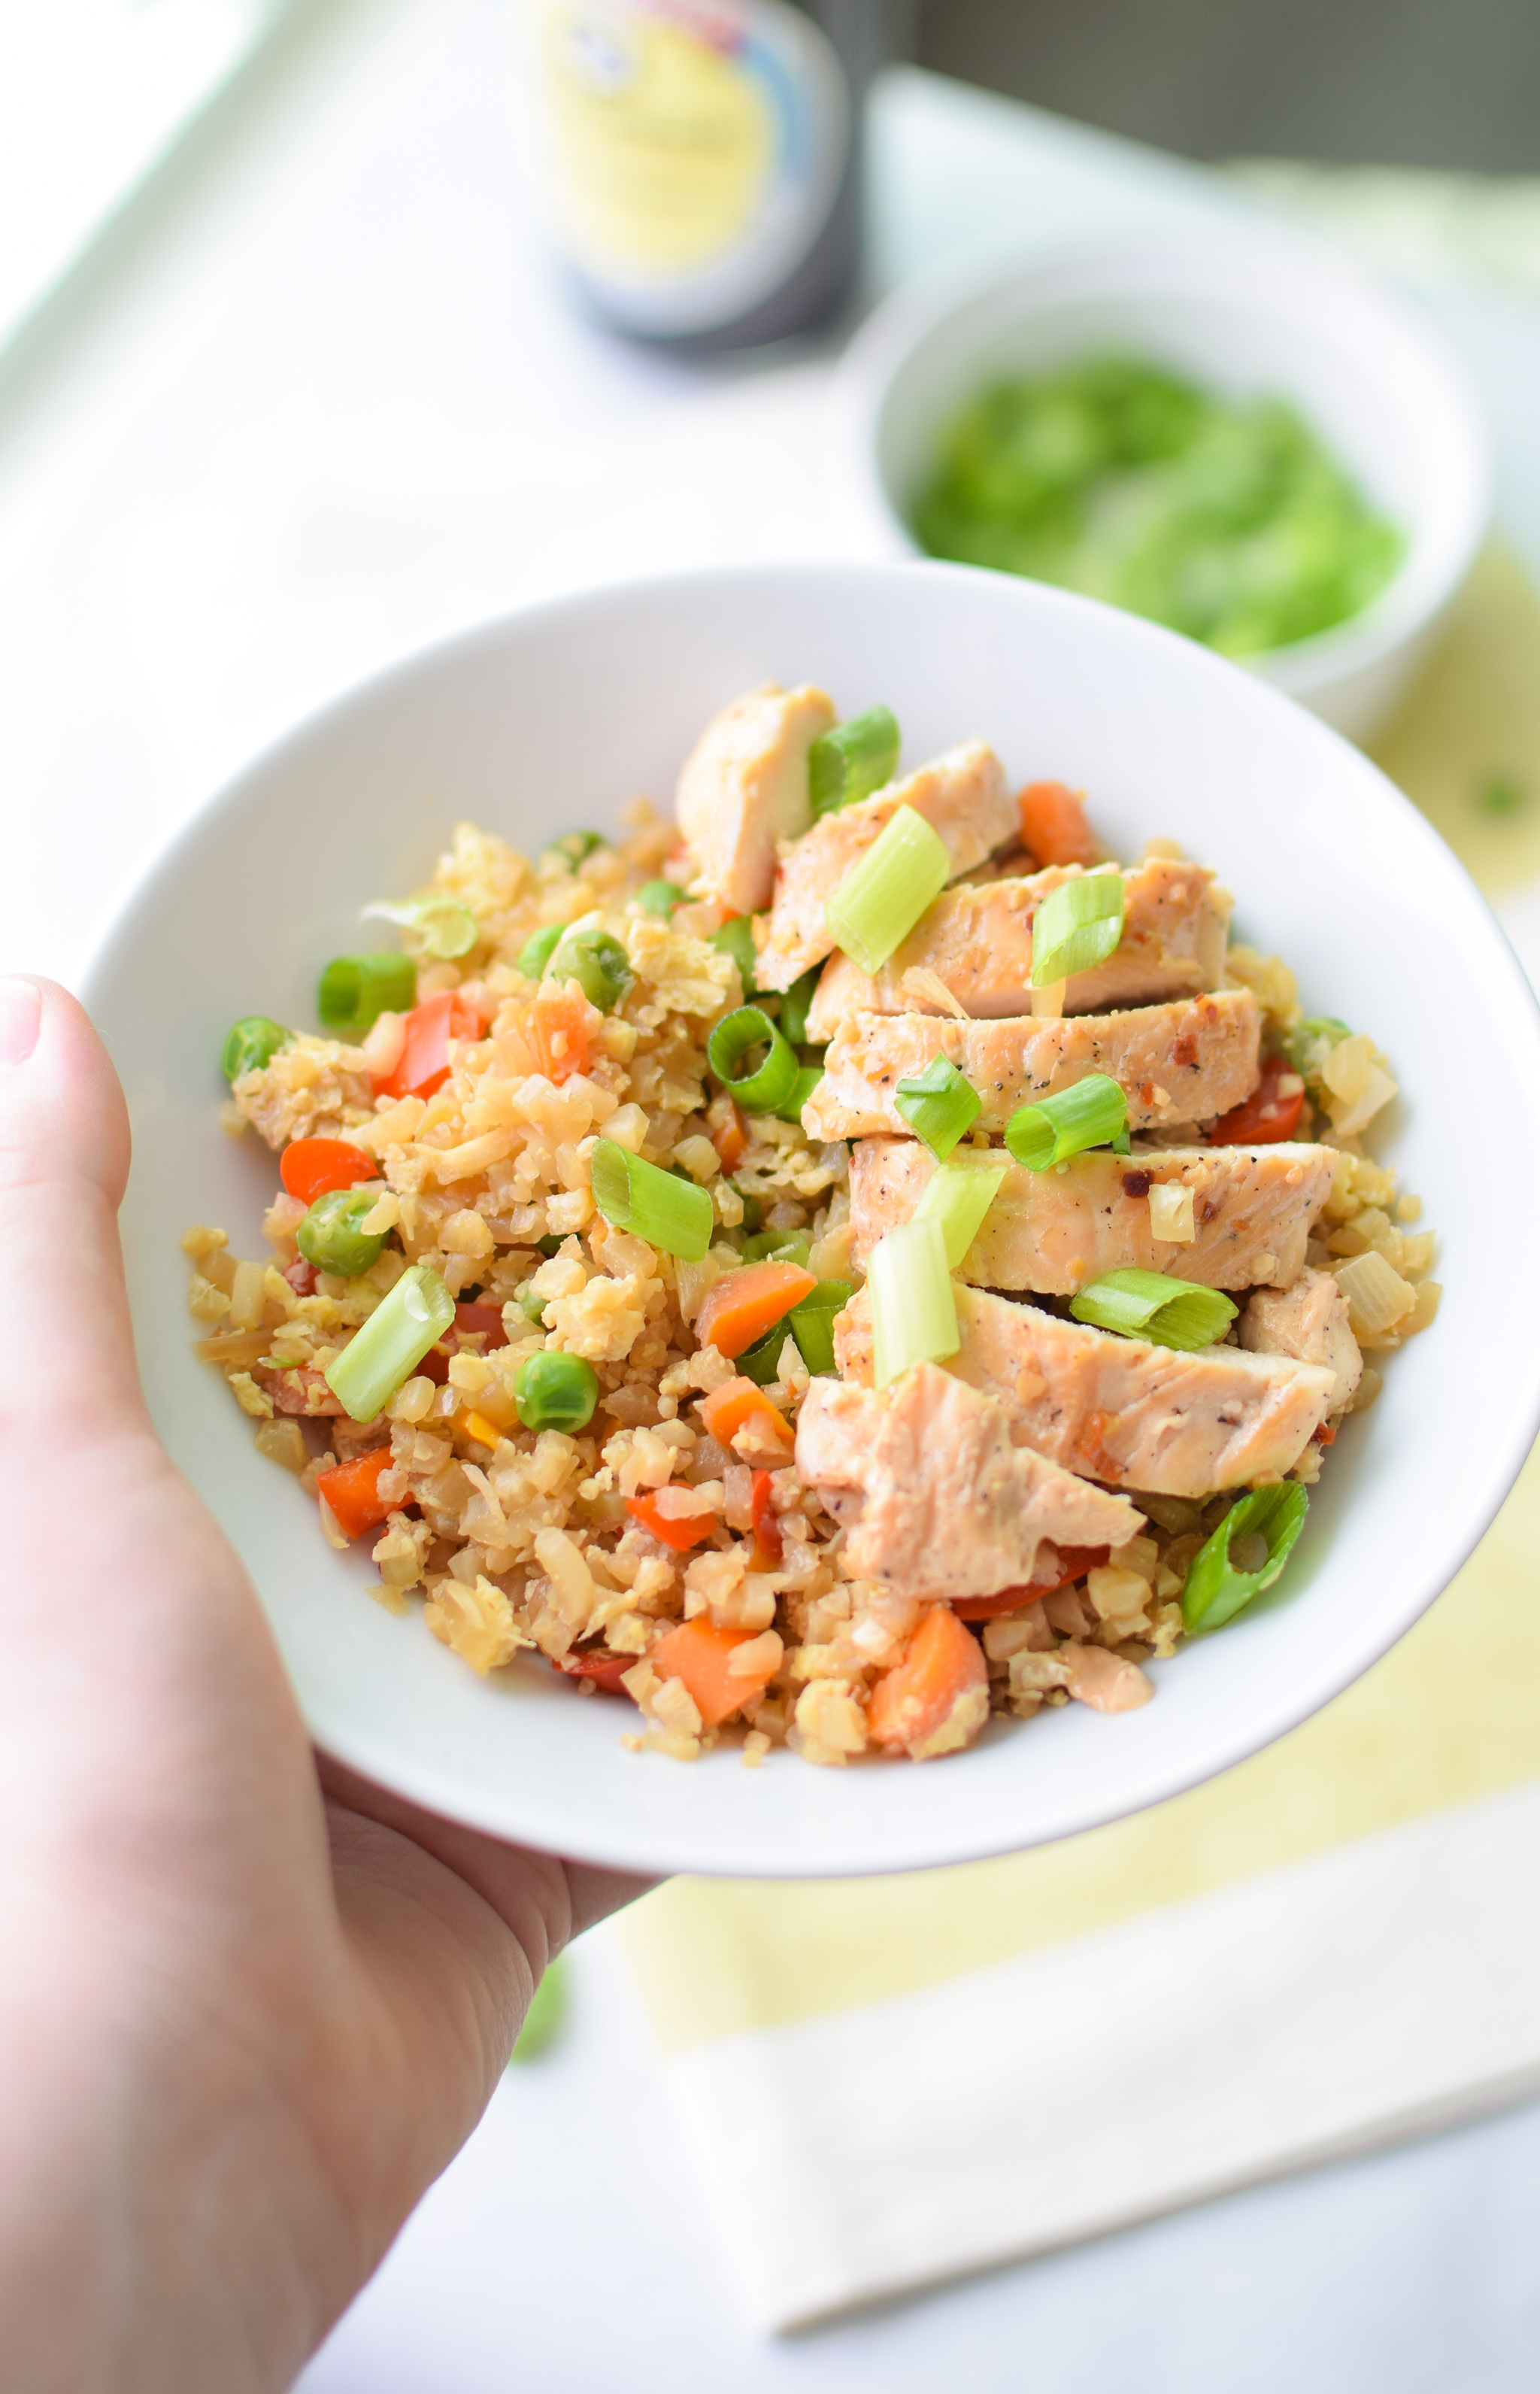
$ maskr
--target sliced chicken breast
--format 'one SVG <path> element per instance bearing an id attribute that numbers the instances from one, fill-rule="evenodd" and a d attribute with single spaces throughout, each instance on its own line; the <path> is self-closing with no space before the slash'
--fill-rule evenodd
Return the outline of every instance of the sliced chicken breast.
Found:
<path id="1" fill-rule="evenodd" d="M 830 956 L 809 1010 L 809 1038 L 823 1043 L 858 1013 L 947 1013 L 939 993 L 926 994 L 924 977 L 933 974 L 969 1016 L 983 1018 L 1017 1016 L 1030 1012 L 1033 921 L 1044 898 L 1062 882 L 1085 877 L 1081 867 L 1070 866 L 947 890 L 935 901 L 877 976 L 868 977 L 843 953 Z M 1077 1015 L 1147 1004 L 1221 985 L 1231 899 L 1206 866 L 1150 859 L 1125 873 L 1125 928 L 1119 947 L 1104 964 L 1066 982 L 1063 1011 Z"/>
<path id="2" fill-rule="evenodd" d="M 778 842 L 797 839 L 811 823 L 808 760 L 809 746 L 837 720 L 833 704 L 823 691 L 809 685 L 789 691 L 770 683 L 733 700 L 707 725 L 682 770 L 677 792 L 676 819 L 697 869 L 696 894 L 716 898 L 731 913 L 750 914 L 770 904 Z"/>
<path id="3" fill-rule="evenodd" d="M 1143 1519 L 1127 1498 L 1110 1494 L 1012 1441 L 1007 1410 L 999 1401 L 933 1364 L 923 1362 L 883 1392 L 819 1376 L 810 1383 L 798 1421 L 795 1459 L 802 1480 L 818 1488 L 849 1532 L 843 1559 L 856 1576 L 884 1580 L 901 1594 L 957 1598 L 989 1595 L 1031 1582 L 1040 1546 L 1118 1546 L 1138 1533 Z"/>
<path id="4" fill-rule="evenodd" d="M 757 979 L 762 989 L 782 992 L 832 952 L 835 942 L 823 921 L 826 902 L 901 807 L 909 806 L 932 824 L 950 852 L 954 877 L 972 868 L 1020 829 L 999 759 L 984 742 L 962 743 L 906 779 L 891 783 L 866 800 L 823 817 L 780 857 L 766 943 L 760 954 Z"/>
<path id="5" fill-rule="evenodd" d="M 893 1101 L 899 1081 L 918 1074 L 938 1055 L 947 1056 L 983 1100 L 979 1127 L 1001 1133 L 1018 1108 L 1072 1085 L 1094 1072 L 1119 1081 L 1127 1098 L 1131 1130 L 1204 1121 L 1238 1104 L 1257 1086 L 1260 1019 L 1256 995 L 1242 988 L 1109 1015 L 967 1021 L 924 1014 L 863 1014 L 844 1026 L 826 1049 L 824 1073 L 803 1112 L 809 1135 L 823 1141 L 908 1131 Z"/>
<path id="6" fill-rule="evenodd" d="M 1013 1439 L 1064 1468 L 1111 1485 L 1193 1499 L 1288 1473 L 1332 1407 L 1336 1376 L 1325 1367 L 1224 1346 L 1184 1353 L 1080 1325 L 1033 1306 L 954 1284 L 962 1348 L 946 1368 L 1007 1405 Z M 862 1289 L 836 1323 L 836 1357 L 842 1376 L 871 1384 L 870 1299 Z"/>
<path id="7" fill-rule="evenodd" d="M 1287 1290 L 1303 1269 L 1307 1239 L 1332 1187 L 1333 1151 L 1316 1144 L 1281 1142 L 1258 1147 L 1150 1149 L 1122 1158 L 1103 1150 L 1080 1155 L 1060 1168 L 1035 1174 L 1015 1164 L 1003 1150 L 991 1152 L 1007 1174 L 959 1271 L 976 1286 L 1066 1296 L 1105 1272 L 1136 1266 L 1226 1290 L 1270 1284 Z M 888 1230 L 908 1219 L 937 1166 L 929 1150 L 917 1139 L 867 1138 L 855 1146 L 849 1170 L 854 1260 L 864 1270 L 871 1249 Z M 1156 1221 L 1188 1215 L 1191 1237 L 1178 1240 L 1157 1234 Z M 1299 1354 L 1297 1360 L 1325 1361 L 1326 1356 Z"/>
<path id="8" fill-rule="evenodd" d="M 1348 1304 L 1332 1275 L 1309 1268 L 1287 1289 L 1257 1289 L 1243 1310 L 1236 1329 L 1241 1345 L 1251 1353 L 1285 1357 L 1331 1371 L 1335 1387 L 1328 1411 L 1335 1414 L 1349 1402 L 1362 1376 L 1362 1356 L 1349 1323 Z"/>

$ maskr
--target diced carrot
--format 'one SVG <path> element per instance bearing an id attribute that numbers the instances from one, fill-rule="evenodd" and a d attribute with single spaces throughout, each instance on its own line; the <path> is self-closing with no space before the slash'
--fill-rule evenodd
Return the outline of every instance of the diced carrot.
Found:
<path id="1" fill-rule="evenodd" d="M 730 1100 L 731 1112 L 726 1120 L 718 1124 L 712 1135 L 722 1170 L 729 1175 L 734 1170 L 747 1150 L 749 1142 L 745 1119 L 737 1105 Z"/>
<path id="2" fill-rule="evenodd" d="M 633 1654 L 615 1654 L 601 1648 L 584 1652 L 573 1651 L 555 1659 L 555 1668 L 566 1675 L 589 1681 L 604 1692 L 625 1694 L 622 1681 L 625 1673 L 636 1666 L 638 1658 Z"/>
<path id="3" fill-rule="evenodd" d="M 292 1141 L 283 1151 L 279 1168 L 285 1191 L 309 1207 L 323 1193 L 348 1188 L 380 1176 L 379 1162 L 350 1142 L 326 1138 L 309 1138 Z"/>
<path id="4" fill-rule="evenodd" d="M 751 1568 L 757 1572 L 770 1572 L 779 1569 L 783 1559 L 783 1536 L 771 1503 L 770 1484 L 771 1475 L 768 1470 L 757 1470 L 753 1475 L 751 1486 L 751 1514 L 755 1543 Z"/>
<path id="5" fill-rule="evenodd" d="M 397 1099 L 412 1094 L 427 1098 L 443 1085 L 450 1072 L 449 1048 L 452 1040 L 473 1041 L 481 1036 L 481 1019 L 477 1008 L 454 992 L 443 992 L 430 997 L 406 1014 L 404 1040 L 400 1059 L 390 1076 L 374 1084 L 375 1094 Z"/>
<path id="6" fill-rule="evenodd" d="M 789 1458 L 795 1437 L 783 1414 L 754 1382 L 740 1375 L 701 1400 L 701 1416 L 708 1434 L 721 1446 L 731 1448 L 734 1438 L 750 1421 L 768 1440 L 783 1444 Z"/>
<path id="7" fill-rule="evenodd" d="M 625 1500 L 626 1510 L 651 1533 L 678 1552 L 687 1551 L 709 1534 L 717 1518 L 710 1510 L 676 1515 L 661 1512 L 654 1494 L 645 1493 Z"/>
<path id="8" fill-rule="evenodd" d="M 1211 1145 L 1273 1143 L 1293 1138 L 1298 1125 L 1304 1103 L 1304 1083 L 1286 1059 L 1275 1057 L 1264 1059 L 1260 1083 L 1250 1097 L 1218 1119 L 1209 1135 Z M 1288 1095 L 1281 1094 L 1280 1084 L 1286 1079 L 1295 1084 Z"/>
<path id="9" fill-rule="evenodd" d="M 758 1672 L 733 1674 L 728 1665 L 733 1651 L 756 1633 L 719 1628 L 704 1613 L 673 1629 L 650 1649 L 647 1659 L 661 1677 L 679 1678 L 694 1701 L 704 1726 L 712 1729 L 760 1694 L 773 1674 L 774 1663 Z"/>
<path id="10" fill-rule="evenodd" d="M 947 1604 L 937 1602 L 928 1611 L 900 1664 L 877 1681 L 868 1703 L 868 1726 L 876 1743 L 905 1748 L 913 1758 L 923 1759 L 967 1745 L 989 1716 L 987 1669 L 981 1649 Z"/>
<path id="11" fill-rule="evenodd" d="M 735 1358 L 758 1342 L 817 1286 L 816 1275 L 790 1262 L 766 1262 L 730 1271 L 713 1284 L 700 1306 L 695 1326 L 701 1345 L 713 1345 L 728 1358 Z"/>
<path id="12" fill-rule="evenodd" d="M 1059 1548 L 1060 1567 L 1056 1576 L 991 1595 L 954 1600 L 954 1608 L 961 1621 L 978 1622 L 1016 1611 L 1032 1601 L 1073 1584 L 1092 1569 L 1106 1565 L 1110 1550 L 1105 1547 L 1088 1549 L 1065 1546 Z"/>
<path id="13" fill-rule="evenodd" d="M 1071 864 L 1090 865 L 1097 862 L 1098 847 L 1088 824 L 1082 796 L 1059 782 L 1033 783 L 1020 792 L 1018 801 L 1023 840 L 1039 867 Z"/>
<path id="14" fill-rule="evenodd" d="M 386 1443 L 319 1475 L 317 1487 L 346 1536 L 356 1540 L 384 1521 L 400 1500 L 387 1500 L 379 1494 L 379 1480 L 391 1467 L 391 1448 Z"/>
<path id="15" fill-rule="evenodd" d="M 573 1074 L 586 1072 L 590 1059 L 588 1034 L 589 1007 L 581 994 L 543 987 L 528 1008 L 527 1032 L 541 1071 L 554 1083 L 560 1083 Z"/>

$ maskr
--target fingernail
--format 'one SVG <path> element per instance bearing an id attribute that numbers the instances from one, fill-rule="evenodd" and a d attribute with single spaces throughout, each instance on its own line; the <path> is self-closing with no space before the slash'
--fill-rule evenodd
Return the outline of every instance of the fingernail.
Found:
<path id="1" fill-rule="evenodd" d="M 39 1035 L 41 1014 L 41 992 L 35 981 L 17 977 L 0 978 L 0 1072 L 24 1064 L 33 1051 Z"/>

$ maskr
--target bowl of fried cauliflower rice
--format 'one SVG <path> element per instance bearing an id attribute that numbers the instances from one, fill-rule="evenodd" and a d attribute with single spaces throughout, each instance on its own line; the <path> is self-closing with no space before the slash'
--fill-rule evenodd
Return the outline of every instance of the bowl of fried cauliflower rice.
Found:
<path id="1" fill-rule="evenodd" d="M 606 591 L 513 616 L 396 668 L 290 737 L 202 811 L 149 872 L 99 946 L 86 990 L 128 1088 L 137 1151 L 124 1223 L 139 1350 L 158 1427 L 247 1560 L 318 1744 L 404 1795 L 497 1834 L 618 1866 L 795 1875 L 926 1867 L 1056 1838 L 1168 1796 L 1283 1733 L 1364 1670 L 1448 1583 L 1507 1492 L 1540 1414 L 1536 1296 L 1503 1226 L 1540 1163 L 1540 1049 L 1533 1000 L 1479 896 L 1413 809 L 1347 743 L 1236 669 L 1152 626 L 1063 593 L 947 566 L 823 566 L 707 573 Z"/>

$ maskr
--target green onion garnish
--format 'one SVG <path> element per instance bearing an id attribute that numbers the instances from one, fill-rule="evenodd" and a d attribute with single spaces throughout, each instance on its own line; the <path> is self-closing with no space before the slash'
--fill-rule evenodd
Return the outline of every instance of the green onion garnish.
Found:
<path id="1" fill-rule="evenodd" d="M 989 1151 L 966 1151 L 938 1166 L 927 1186 L 911 1218 L 937 1218 L 941 1224 L 948 1268 L 954 1273 L 961 1267 L 1007 1174 L 1008 1166 Z"/>
<path id="2" fill-rule="evenodd" d="M 757 1342 L 735 1359 L 735 1371 L 762 1387 L 770 1385 L 777 1379 L 780 1356 L 790 1331 L 789 1322 L 783 1318 Z"/>
<path id="3" fill-rule="evenodd" d="M 745 1112 L 774 1113 L 794 1096 L 799 1073 L 796 1052 L 766 1013 L 757 1006 L 745 1006 L 726 1016 L 712 1031 L 707 1045 L 708 1063 L 714 1075 Z M 738 1066 L 759 1046 L 767 1050 L 761 1062 L 743 1078 L 735 1077 Z"/>
<path id="4" fill-rule="evenodd" d="M 1239 1309 L 1223 1292 L 1159 1273 L 1130 1267 L 1092 1281 L 1071 1300 L 1070 1310 L 1076 1321 L 1178 1350 L 1192 1351 L 1210 1346 L 1221 1338 Z"/>
<path id="5" fill-rule="evenodd" d="M 744 1263 L 751 1264 L 768 1260 L 792 1262 L 806 1269 L 811 1245 L 806 1232 L 770 1230 L 753 1233 L 744 1238 L 741 1248 Z"/>
<path id="6" fill-rule="evenodd" d="M 1276 1583 L 1303 1526 L 1310 1505 L 1306 1489 L 1295 1480 L 1254 1490 L 1234 1505 L 1193 1559 L 1182 1595 L 1183 1624 L 1190 1633 L 1219 1628 L 1257 1595 Z M 1238 1568 L 1232 1558 L 1236 1544 L 1259 1540 L 1265 1547 L 1265 1557 L 1251 1570 Z"/>
<path id="7" fill-rule="evenodd" d="M 324 969 L 318 988 L 317 1013 L 323 1027 L 354 1038 L 362 1037 L 383 1011 L 410 1011 L 415 1001 L 416 967 L 413 959 L 398 952 L 333 959 Z"/>
<path id="8" fill-rule="evenodd" d="M 836 1318 L 849 1302 L 853 1292 L 851 1284 L 837 1281 L 822 1281 L 789 1316 L 790 1329 L 808 1369 L 814 1375 L 834 1374 L 835 1368 L 833 1328 Z"/>
<path id="9" fill-rule="evenodd" d="M 961 1138 L 972 1127 L 981 1111 L 981 1100 L 967 1080 L 944 1055 L 937 1055 L 922 1073 L 899 1081 L 894 1098 L 895 1109 L 941 1162 L 945 1160 Z"/>
<path id="10" fill-rule="evenodd" d="M 799 978 L 783 996 L 780 1014 L 781 1028 L 787 1039 L 796 1046 L 802 1045 L 808 1038 L 808 1015 L 823 967 L 815 967 Z"/>
<path id="11" fill-rule="evenodd" d="M 1026 1168 L 1040 1173 L 1085 1151 L 1126 1136 L 1127 1102 L 1119 1083 L 1105 1074 L 1092 1073 L 1056 1095 L 1019 1109 L 1010 1119 L 1005 1133 L 1006 1143 L 1012 1156 Z"/>
<path id="12" fill-rule="evenodd" d="M 941 1361 L 957 1351 L 961 1341 L 941 1223 L 934 1216 L 909 1221 L 888 1232 L 872 1252 L 867 1266 L 872 1309 L 875 1386 L 882 1388 L 921 1361 Z"/>
<path id="13" fill-rule="evenodd" d="M 517 962 L 517 969 L 525 980 L 537 982 L 542 979 L 551 956 L 564 936 L 565 926 L 559 924 L 545 927 L 531 936 L 521 951 Z"/>
<path id="14" fill-rule="evenodd" d="M 300 1255 L 316 1269 L 341 1278 L 356 1278 L 372 1268 L 383 1249 L 386 1235 L 364 1233 L 361 1224 L 377 1201 L 376 1195 L 349 1188 L 326 1191 L 313 1203 L 295 1230 Z"/>
<path id="15" fill-rule="evenodd" d="M 685 902 L 687 892 L 681 886 L 666 879 L 659 878 L 646 882 L 633 893 L 633 903 L 645 914 L 664 918 L 670 917 L 678 906 Z"/>
<path id="16" fill-rule="evenodd" d="M 823 1076 L 824 1069 L 822 1063 L 799 1069 L 790 1096 L 781 1107 L 775 1110 L 780 1118 L 800 1126 L 803 1110 Z"/>
<path id="17" fill-rule="evenodd" d="M 846 876 L 825 905 L 825 926 L 837 943 L 868 976 L 876 974 L 952 877 L 950 851 L 931 825 L 908 805 L 899 808 L 875 841 Z"/>
<path id="18" fill-rule="evenodd" d="M 715 1213 L 709 1191 L 633 1154 L 614 1141 L 599 1138 L 589 1158 L 590 1188 L 596 1204 L 608 1223 L 686 1261 L 701 1262 L 710 1248 Z"/>
<path id="19" fill-rule="evenodd" d="M 753 917 L 740 914 L 729 917 L 711 937 L 711 945 L 730 957 L 737 967 L 745 996 L 753 992 L 756 985 L 757 954 L 753 932 Z"/>
<path id="20" fill-rule="evenodd" d="M 814 818 L 856 803 L 875 792 L 891 779 L 900 754 L 901 737 L 898 722 L 888 706 L 879 704 L 843 723 L 814 742 L 809 753 L 809 797 Z"/>
<path id="21" fill-rule="evenodd" d="M 1125 886 L 1121 875 L 1098 871 L 1062 882 L 1050 891 L 1038 909 L 1033 924 L 1032 987 L 1046 987 L 1095 967 L 1112 954 L 1122 939 L 1125 914 Z"/>
<path id="22" fill-rule="evenodd" d="M 636 981 L 624 946 L 612 935 L 598 928 L 567 931 L 552 951 L 546 971 L 559 984 L 575 978 L 586 1000 L 602 1013 L 619 1006 Z"/>
<path id="23" fill-rule="evenodd" d="M 568 873 L 575 873 L 586 857 L 610 845 L 602 835 L 591 830 L 578 830 L 563 835 L 552 842 L 542 853 L 541 863 L 550 862 Z"/>
<path id="24" fill-rule="evenodd" d="M 454 1302 L 439 1275 L 426 1265 L 411 1266 L 324 1371 L 324 1379 L 353 1421 L 370 1423 L 454 1321 Z"/>
<path id="25" fill-rule="evenodd" d="M 586 1426 L 593 1414 L 599 1393 L 599 1379 L 591 1364 L 582 1357 L 558 1350 L 543 1350 L 527 1358 L 519 1369 L 514 1381 L 514 1401 L 522 1426 L 533 1431 L 556 1429 L 570 1433 Z"/>
<path id="26" fill-rule="evenodd" d="M 461 901 L 441 895 L 404 902 L 375 901 L 362 909 L 362 919 L 385 920 L 417 931 L 427 955 L 441 960 L 452 960 L 468 953 L 478 943 L 478 927 L 470 909 Z"/>
<path id="27" fill-rule="evenodd" d="M 279 1049 L 292 1040 L 295 1034 L 268 1017 L 257 1016 L 240 1019 L 228 1033 L 221 1054 L 220 1068 L 226 1079 L 232 1083 L 246 1072 L 264 1068 Z"/>
<path id="28" fill-rule="evenodd" d="M 1331 1051 L 1350 1034 L 1349 1026 L 1337 1018 L 1317 1017 L 1302 1019 L 1288 1035 L 1286 1045 L 1289 1059 L 1303 1079 L 1319 1081 L 1322 1067 Z"/>

